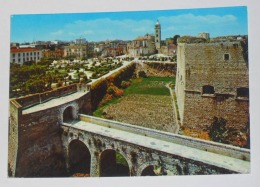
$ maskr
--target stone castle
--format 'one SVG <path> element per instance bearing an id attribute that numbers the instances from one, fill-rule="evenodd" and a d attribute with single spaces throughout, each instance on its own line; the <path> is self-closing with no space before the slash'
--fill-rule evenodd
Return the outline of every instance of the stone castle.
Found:
<path id="1" fill-rule="evenodd" d="M 248 62 L 242 42 L 235 41 L 233 42 L 203 43 L 178 43 L 176 87 L 176 91 L 181 127 L 193 129 L 201 131 L 208 131 L 209 126 L 213 123 L 213 117 L 226 119 L 228 128 L 233 128 L 241 131 L 244 128 L 249 124 L 249 81 Z"/>
<path id="2" fill-rule="evenodd" d="M 250 169 L 250 150 L 241 148 L 162 132 L 109 121 L 100 122 L 100 119 L 95 119 L 95 124 L 92 118 L 82 114 L 91 114 L 93 90 L 81 85 L 71 85 L 52 91 L 10 100 L 9 151 L 8 149 L 9 176 L 24 177 L 38 177 L 67 176 L 74 163 L 73 157 L 81 164 L 77 145 L 73 148 L 75 141 L 84 143 L 84 149 L 91 150 L 88 154 L 88 171 L 91 176 L 102 176 L 103 162 L 109 163 L 110 157 L 115 161 L 115 151 L 119 151 L 129 163 L 129 176 L 140 176 L 145 168 L 156 165 L 172 175 L 186 175 L 236 173 L 248 173 Z M 223 43 L 199 43 L 195 44 L 179 43 L 176 82 L 176 94 L 181 126 L 184 127 L 207 131 L 214 117 L 221 117 L 227 120 L 228 126 L 240 130 L 244 128 L 249 122 L 249 97 L 248 66 L 241 43 L 235 42 L 227 42 Z M 69 123 L 74 120 L 84 124 L 92 120 L 92 127 L 100 126 L 102 133 L 94 132 L 94 128 L 83 129 Z M 126 135 L 121 140 L 118 134 L 113 137 L 108 133 L 115 131 Z M 136 135 L 140 136 L 144 141 L 136 141 L 132 137 Z"/>

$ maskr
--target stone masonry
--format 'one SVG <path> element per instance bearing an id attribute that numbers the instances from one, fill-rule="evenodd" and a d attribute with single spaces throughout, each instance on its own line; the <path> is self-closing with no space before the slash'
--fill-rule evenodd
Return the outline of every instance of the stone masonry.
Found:
<path id="1" fill-rule="evenodd" d="M 244 52 L 243 48 L 239 42 L 225 42 L 223 43 L 194 43 L 190 44 L 184 43 L 179 43 L 178 45 L 176 87 L 177 102 L 180 116 L 181 126 L 197 130 L 207 131 L 214 117 L 227 119 L 227 126 L 241 131 L 249 122 L 249 84 L 248 63 L 246 58 L 244 58 Z"/>

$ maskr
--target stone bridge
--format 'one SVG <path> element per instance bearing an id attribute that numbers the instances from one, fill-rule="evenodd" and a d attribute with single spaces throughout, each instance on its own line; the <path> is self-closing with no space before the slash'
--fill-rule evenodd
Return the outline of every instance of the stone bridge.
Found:
<path id="1" fill-rule="evenodd" d="M 187 175 L 210 174 L 245 173 L 249 173 L 250 168 L 249 155 L 248 150 L 213 142 L 205 141 L 174 134 L 149 129 L 132 125 L 85 115 L 79 114 L 79 120 L 74 120 L 63 122 L 62 127 L 63 131 L 62 140 L 65 154 L 66 166 L 69 173 L 85 172 L 90 173 L 90 176 L 110 176 L 106 173 L 113 173 L 118 172 L 117 175 L 132 176 L 155 175 Z M 118 166 L 116 162 L 116 155 L 118 154 L 126 160 L 125 172 L 118 170 Z"/>

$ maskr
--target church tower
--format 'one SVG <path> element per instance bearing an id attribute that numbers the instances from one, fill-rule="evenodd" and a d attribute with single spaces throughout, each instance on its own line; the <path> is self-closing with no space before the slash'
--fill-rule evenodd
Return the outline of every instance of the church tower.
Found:
<path id="1" fill-rule="evenodd" d="M 160 49 L 161 45 L 161 26 L 158 20 L 157 21 L 155 25 L 155 44 L 156 50 Z"/>

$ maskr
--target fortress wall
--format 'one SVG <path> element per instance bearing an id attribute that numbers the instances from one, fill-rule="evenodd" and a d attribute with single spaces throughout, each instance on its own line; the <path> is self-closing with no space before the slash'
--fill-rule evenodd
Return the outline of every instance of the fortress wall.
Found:
<path id="1" fill-rule="evenodd" d="M 185 77 L 184 81 L 186 82 L 185 87 L 186 90 L 192 90 L 201 91 L 203 85 L 209 85 L 214 86 L 216 93 L 223 93 L 236 94 L 236 89 L 240 87 L 249 87 L 249 77 L 247 63 L 243 56 L 243 49 L 239 43 L 235 43 L 229 42 L 221 45 L 220 43 L 198 44 L 184 44 L 185 50 L 185 62 L 180 62 L 185 64 Z M 229 60 L 225 60 L 224 57 L 225 54 L 229 54 Z"/>
<path id="2" fill-rule="evenodd" d="M 50 99 L 66 95 L 72 93 L 73 93 L 77 91 L 77 85 L 75 84 L 71 85 L 70 85 L 59 88 L 54 90 L 48 91 L 41 93 L 33 94 L 21 97 L 16 99 L 17 102 L 24 108 L 33 106 L 46 101 L 50 100 Z"/>
<path id="3" fill-rule="evenodd" d="M 227 120 L 227 126 L 240 130 L 243 130 L 249 122 L 249 97 L 241 98 L 237 97 L 237 88 L 243 87 L 245 88 L 249 88 L 249 82 L 248 63 L 244 58 L 243 49 L 238 42 L 227 42 L 222 44 L 220 43 L 184 44 L 179 44 L 178 49 L 178 68 L 176 82 L 176 92 L 182 127 L 187 127 L 196 130 L 208 130 L 209 125 L 212 124 L 214 117 L 221 117 Z M 203 94 L 201 88 L 206 85 L 214 86 L 214 94 Z M 225 54 L 229 54 L 229 60 L 225 60 Z"/>
<path id="4" fill-rule="evenodd" d="M 21 105 L 14 100 L 10 100 L 10 107 L 9 105 L 10 110 L 9 123 L 8 150 L 8 175 L 9 177 L 13 177 L 16 176 L 16 163 L 18 148 L 18 129 L 19 119 L 22 113 L 21 112 Z"/>
<path id="5" fill-rule="evenodd" d="M 89 92 L 77 100 L 40 111 L 22 115 L 20 117 L 19 122 L 18 141 L 16 145 L 18 146 L 17 166 L 16 167 L 17 173 L 16 177 L 63 177 L 67 175 L 61 138 L 62 129 L 61 128 L 61 124 L 63 117 L 63 112 L 68 106 L 72 106 L 75 110 L 76 114 L 76 119 L 79 111 L 87 113 L 91 112 L 90 99 L 90 94 Z"/>
<path id="6" fill-rule="evenodd" d="M 230 97 L 226 99 L 221 96 L 203 96 L 200 94 L 189 93 L 185 93 L 185 102 L 184 106 L 185 110 L 184 114 L 183 127 L 185 127 L 197 130 L 205 131 L 209 131 L 209 127 L 213 122 L 213 118 L 215 117 L 219 118 L 223 118 L 227 120 L 227 127 L 232 128 L 239 130 L 246 128 L 246 127 L 249 122 L 249 104 L 248 100 L 242 100 L 233 98 L 235 97 Z"/>
<path id="7" fill-rule="evenodd" d="M 184 111 L 185 95 L 185 91 L 184 93 L 185 87 L 185 83 L 186 85 L 185 78 L 186 74 L 185 73 L 185 55 L 186 53 L 185 48 L 183 45 L 179 44 L 178 46 L 177 55 L 177 73 L 175 87 L 175 91 L 177 98 L 178 111 L 179 111 L 180 122 L 182 125 L 183 121 Z"/>
<path id="8" fill-rule="evenodd" d="M 115 86 L 120 87 L 122 81 L 124 80 L 128 80 L 133 76 L 135 69 L 135 63 L 132 63 L 127 66 L 115 72 L 109 76 L 105 78 L 103 78 L 93 83 L 91 86 L 90 93 L 91 91 L 91 102 L 92 112 L 97 109 L 99 104 L 102 100 L 106 93 L 106 91 L 110 83 L 113 83 Z"/>
<path id="9" fill-rule="evenodd" d="M 151 62 L 147 61 L 149 62 L 144 62 L 145 65 L 149 67 L 147 68 L 150 68 L 155 69 L 159 71 L 163 71 L 162 74 L 165 72 L 167 73 L 165 74 L 172 74 L 172 76 L 176 75 L 177 64 L 174 62 Z"/>
<path id="10" fill-rule="evenodd" d="M 50 109 L 28 114 L 22 116 L 19 125 L 19 148 L 17 160 L 17 177 L 55 177 L 64 176 L 66 173 L 63 155 L 63 153 L 60 135 L 60 126 L 58 121 L 58 117 L 60 114 L 58 107 L 50 108 Z"/>

